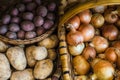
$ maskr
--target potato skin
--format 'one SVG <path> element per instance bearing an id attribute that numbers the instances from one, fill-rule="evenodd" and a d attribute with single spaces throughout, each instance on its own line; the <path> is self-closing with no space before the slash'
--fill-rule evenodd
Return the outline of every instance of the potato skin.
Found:
<path id="1" fill-rule="evenodd" d="M 12 66 L 17 70 L 24 70 L 26 68 L 27 62 L 25 56 L 25 54 L 23 48 L 16 46 L 14 47 L 12 47 L 7 50 L 6 54 Z"/>
<path id="2" fill-rule="evenodd" d="M 37 79 L 44 79 L 48 77 L 51 73 L 53 69 L 53 64 L 52 60 L 48 59 L 44 60 L 42 60 L 37 62 L 34 69 L 34 77 Z"/>
<path id="3" fill-rule="evenodd" d="M 8 47 L 4 42 L 0 41 L 0 52 L 5 52 L 6 51 Z"/>
<path id="4" fill-rule="evenodd" d="M 0 80 L 8 80 L 9 79 L 11 75 L 11 71 L 9 62 L 7 58 L 4 54 L 0 53 Z"/>
<path id="5" fill-rule="evenodd" d="M 32 46 L 27 47 L 26 50 L 26 54 L 27 62 L 30 67 L 34 67 L 36 63 L 36 61 L 32 55 L 33 48 L 34 48 L 36 47 L 32 45 Z"/>
<path id="6" fill-rule="evenodd" d="M 13 72 L 11 77 L 10 80 L 35 80 L 33 76 L 33 72 L 32 69 L 26 69 L 22 71 L 19 71 Z"/>

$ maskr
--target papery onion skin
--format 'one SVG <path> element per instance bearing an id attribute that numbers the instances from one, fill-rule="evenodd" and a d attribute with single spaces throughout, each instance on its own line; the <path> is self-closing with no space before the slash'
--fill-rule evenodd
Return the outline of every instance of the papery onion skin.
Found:
<path id="1" fill-rule="evenodd" d="M 96 56 L 96 52 L 94 48 L 90 46 L 87 46 L 84 50 L 82 54 L 84 57 L 84 58 L 88 60 L 89 59 L 94 59 Z"/>
<path id="2" fill-rule="evenodd" d="M 108 48 L 109 44 L 107 40 L 108 39 L 103 38 L 105 37 L 99 36 L 95 36 L 92 40 L 90 44 L 90 46 L 94 47 L 97 53 L 102 53 L 103 52 Z"/>
<path id="3" fill-rule="evenodd" d="M 109 24 L 108 25 L 104 25 L 102 31 L 102 35 L 109 40 L 116 40 L 118 36 L 119 31 L 116 27 L 116 26 Z"/>
<path id="4" fill-rule="evenodd" d="M 81 43 L 75 46 L 68 45 L 69 53 L 73 56 L 80 55 L 85 47 L 84 43 Z"/>
<path id="5" fill-rule="evenodd" d="M 81 56 L 75 56 L 72 61 L 73 66 L 75 70 L 77 73 L 77 74 L 82 75 L 87 74 L 90 68 L 90 65 L 84 57 L 80 55 Z"/>
<path id="6" fill-rule="evenodd" d="M 112 47 L 114 47 L 120 50 L 120 41 L 115 41 L 112 45 Z"/>
<path id="7" fill-rule="evenodd" d="M 90 41 L 94 36 L 95 35 L 95 31 L 94 27 L 90 24 L 84 24 L 80 25 L 80 26 L 78 30 L 83 34 L 84 39 L 85 43 L 86 41 Z"/>
<path id="8" fill-rule="evenodd" d="M 106 49 L 105 54 L 107 60 L 114 63 L 117 61 L 117 55 L 114 47 L 110 47 Z"/>
<path id="9" fill-rule="evenodd" d="M 104 13 L 104 12 L 107 7 L 108 6 L 98 6 L 92 9 L 94 13 L 95 12 L 100 13 Z"/>
<path id="10" fill-rule="evenodd" d="M 95 28 L 99 28 L 103 26 L 101 25 L 103 25 L 105 21 L 103 16 L 101 15 L 103 14 L 95 13 L 97 14 L 93 14 L 91 19 L 91 23 Z"/>
<path id="11" fill-rule="evenodd" d="M 91 20 L 92 15 L 90 11 L 91 10 L 85 10 L 81 12 L 78 14 L 78 15 L 80 19 L 81 23 L 85 24 L 89 24 Z"/>
<path id="12" fill-rule="evenodd" d="M 77 15 L 73 17 L 68 20 L 66 24 L 68 28 L 71 26 L 76 29 L 78 29 L 80 24 L 80 20 L 78 16 Z"/>
<path id="13" fill-rule="evenodd" d="M 96 75 L 98 80 L 113 80 L 114 76 L 113 76 L 115 72 L 113 65 L 109 62 L 105 60 L 101 60 L 95 64 L 93 68 L 94 74 Z"/>

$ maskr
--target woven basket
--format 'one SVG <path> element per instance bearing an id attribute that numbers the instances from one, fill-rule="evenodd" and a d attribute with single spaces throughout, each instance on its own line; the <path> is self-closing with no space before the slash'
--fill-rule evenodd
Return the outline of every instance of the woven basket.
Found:
<path id="1" fill-rule="evenodd" d="M 69 10 L 65 12 L 65 13 L 60 19 L 59 25 L 58 28 L 58 36 L 60 41 L 59 46 L 59 51 L 61 62 L 62 68 L 63 80 L 74 80 L 74 75 L 72 70 L 71 61 L 71 56 L 68 51 L 66 39 L 66 29 L 64 25 L 69 19 L 77 14 L 82 11 L 88 9 L 98 6 L 103 5 L 115 5 L 120 4 L 120 0 L 91 0 L 91 1 L 81 4 L 82 3 L 78 3 L 74 6 L 72 8 L 71 6 Z"/>
<path id="2" fill-rule="evenodd" d="M 4 36 L 0 35 L 0 40 L 1 40 L 7 43 L 9 43 L 9 44 L 20 45 L 20 44 L 31 44 L 40 41 L 46 38 L 47 37 L 52 34 L 55 30 L 57 28 L 57 25 L 58 25 L 58 17 L 57 17 L 56 21 L 54 25 L 52 28 L 45 32 L 45 33 L 39 36 L 31 39 L 19 40 L 19 39 L 16 39 L 17 40 L 9 39 L 9 38 L 5 37 Z M 3 5 L 8 5 L 3 11 L 2 13 L 0 12 L 0 14 L 4 14 L 4 12 L 6 9 L 9 8 L 10 6 L 12 6 L 22 0 L 11 0 L 9 1 L 9 0 L 1 0 L 1 3 L 0 4 L 2 4 L 3 1 L 4 4 Z M 44 0 L 46 2 L 46 1 L 55 1 L 55 0 Z M 7 4 L 7 2 L 12 3 L 9 5 Z M 58 2 L 56 2 L 58 5 L 59 1 Z M 13 3 L 14 2 L 14 3 Z M 2 5 L 1 6 L 2 6 Z M 1 10 L 2 11 L 2 10 Z M 58 16 L 58 15 L 57 15 Z"/>

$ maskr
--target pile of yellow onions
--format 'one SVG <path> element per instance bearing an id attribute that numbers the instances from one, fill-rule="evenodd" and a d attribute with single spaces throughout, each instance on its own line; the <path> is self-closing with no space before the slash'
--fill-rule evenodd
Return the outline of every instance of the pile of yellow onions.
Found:
<path id="1" fill-rule="evenodd" d="M 120 74 L 120 42 L 119 38 L 120 32 L 119 33 L 120 25 L 120 6 L 115 5 L 113 6 L 99 6 L 91 9 L 85 10 L 77 14 L 67 21 L 65 24 L 66 29 L 67 33 L 66 38 L 68 46 L 68 50 L 70 54 L 72 57 L 72 65 L 74 70 L 74 74 L 78 76 L 74 77 L 78 80 L 81 79 L 101 80 L 110 80 L 117 79 L 115 75 L 118 75 L 118 71 Z"/>

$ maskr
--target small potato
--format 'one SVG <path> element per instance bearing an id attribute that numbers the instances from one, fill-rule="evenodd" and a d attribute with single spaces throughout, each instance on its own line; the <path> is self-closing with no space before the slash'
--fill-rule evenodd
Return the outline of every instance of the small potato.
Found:
<path id="1" fill-rule="evenodd" d="M 6 52 L 6 51 L 8 47 L 9 46 L 4 43 L 5 42 L 0 41 L 0 52 Z"/>
<path id="2" fill-rule="evenodd" d="M 37 79 L 44 79 L 48 77 L 52 72 L 53 68 L 53 62 L 49 59 L 45 59 L 47 60 L 42 60 L 37 62 L 34 69 L 34 77 Z"/>
<path id="3" fill-rule="evenodd" d="M 38 27 L 36 31 L 37 35 L 39 36 L 46 32 L 46 30 L 42 27 Z"/>
<path id="4" fill-rule="evenodd" d="M 26 48 L 26 54 L 27 62 L 30 67 L 34 67 L 36 63 L 36 61 L 32 55 L 32 52 L 35 47 L 36 46 L 30 46 Z"/>
<path id="5" fill-rule="evenodd" d="M 12 16 L 11 23 L 14 23 L 19 24 L 20 22 L 20 18 L 18 17 L 13 17 Z"/>
<path id="6" fill-rule="evenodd" d="M 47 48 L 55 48 L 58 44 L 59 41 L 57 36 L 56 35 L 52 35 L 43 40 L 38 43 L 39 46 L 43 46 Z"/>
<path id="7" fill-rule="evenodd" d="M 46 58 L 48 54 L 47 51 L 48 50 L 44 47 L 37 46 L 39 47 L 35 47 L 31 50 L 33 51 L 31 52 L 33 57 L 34 57 L 35 60 L 42 60 Z"/>
<path id="8" fill-rule="evenodd" d="M 10 38 L 11 39 L 17 39 L 17 34 L 14 32 L 10 32 L 10 31 L 6 33 L 6 37 Z"/>
<path id="9" fill-rule="evenodd" d="M 24 18 L 22 19 L 29 20 L 31 21 L 32 20 L 34 16 L 33 13 L 29 12 L 25 12 L 25 14 L 24 12 L 22 17 Z"/>
<path id="10" fill-rule="evenodd" d="M 4 54 L 0 53 L 0 80 L 8 80 L 9 79 L 11 75 L 11 71 L 9 62 L 7 58 Z"/>
<path id="11" fill-rule="evenodd" d="M 52 27 L 53 27 L 54 23 L 54 21 L 48 19 L 44 21 L 43 27 L 48 30 L 49 29 Z"/>
<path id="12" fill-rule="evenodd" d="M 55 60 L 57 56 L 57 54 L 55 50 L 56 49 L 48 49 L 48 58 L 52 60 Z"/>
<path id="13" fill-rule="evenodd" d="M 32 2 L 31 2 L 26 5 L 26 9 L 29 11 L 33 11 L 36 7 L 37 6 L 36 3 Z"/>
<path id="14" fill-rule="evenodd" d="M 34 25 L 37 27 L 41 27 L 39 26 L 43 25 L 44 21 L 44 18 L 40 16 L 36 16 L 34 19 Z"/>
<path id="15" fill-rule="evenodd" d="M 3 35 L 8 31 L 8 26 L 6 25 L 1 25 L 0 28 L 0 34 Z"/>
<path id="16" fill-rule="evenodd" d="M 16 16 L 20 13 L 19 12 L 17 8 L 13 8 L 10 12 L 12 16 Z"/>
<path id="17" fill-rule="evenodd" d="M 42 5 L 38 7 L 36 11 L 37 15 L 44 17 L 47 15 L 48 11 L 46 7 L 47 6 L 42 6 Z"/>
<path id="18" fill-rule="evenodd" d="M 33 72 L 32 69 L 26 69 L 22 71 L 19 71 L 13 72 L 11 77 L 10 80 L 35 80 L 33 76 Z"/>
<path id="19" fill-rule="evenodd" d="M 3 16 L 2 19 L 2 23 L 4 24 L 8 24 L 10 22 L 11 18 L 11 16 L 7 14 Z"/>
<path id="20" fill-rule="evenodd" d="M 11 23 L 9 26 L 9 31 L 14 32 L 18 32 L 20 29 L 19 25 L 14 23 Z"/>
<path id="21" fill-rule="evenodd" d="M 12 66 L 17 70 L 24 70 L 26 68 L 27 62 L 25 56 L 25 54 L 23 48 L 16 46 L 17 47 L 12 47 L 7 50 L 6 54 Z"/>
<path id="22" fill-rule="evenodd" d="M 19 4 L 18 3 L 17 8 L 20 12 L 24 12 L 26 8 L 24 4 Z"/>
<path id="23" fill-rule="evenodd" d="M 20 39 L 24 39 L 25 37 L 25 31 L 21 30 L 17 33 L 18 38 Z"/>

